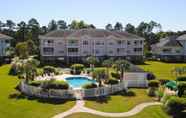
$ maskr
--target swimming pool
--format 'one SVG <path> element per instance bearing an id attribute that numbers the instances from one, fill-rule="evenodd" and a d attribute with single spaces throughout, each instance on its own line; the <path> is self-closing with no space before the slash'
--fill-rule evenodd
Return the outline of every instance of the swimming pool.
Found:
<path id="1" fill-rule="evenodd" d="M 69 77 L 65 78 L 65 79 L 69 84 L 72 88 L 80 88 L 84 85 L 90 83 L 96 83 L 96 81 L 88 78 L 89 77 Z"/>

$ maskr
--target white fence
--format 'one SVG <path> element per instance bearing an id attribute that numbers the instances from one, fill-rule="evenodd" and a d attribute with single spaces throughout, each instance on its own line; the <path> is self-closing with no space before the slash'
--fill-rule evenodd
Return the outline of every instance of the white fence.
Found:
<path id="1" fill-rule="evenodd" d="M 67 99 L 71 99 L 75 98 L 76 99 L 80 99 L 92 97 L 104 96 L 117 92 L 124 90 L 127 90 L 127 84 L 128 83 L 124 82 L 114 85 L 109 85 L 105 87 L 101 87 L 89 89 L 81 89 L 65 90 L 49 89 L 50 90 L 42 89 L 42 88 L 29 85 L 22 81 L 20 87 L 21 91 L 25 94 L 32 96 L 44 98 L 52 98 Z"/>
<path id="2" fill-rule="evenodd" d="M 128 87 L 148 87 L 147 74 L 148 73 L 136 72 L 137 73 L 131 72 L 133 73 L 127 72 L 129 73 L 124 73 L 124 78 L 123 79 L 127 84 L 128 82 Z"/>

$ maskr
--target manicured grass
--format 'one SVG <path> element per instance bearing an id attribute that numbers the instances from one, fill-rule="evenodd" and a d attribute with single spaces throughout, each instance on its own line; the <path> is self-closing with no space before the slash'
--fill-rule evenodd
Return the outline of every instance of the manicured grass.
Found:
<path id="1" fill-rule="evenodd" d="M 176 76 L 175 75 L 171 73 L 171 69 L 172 70 L 176 67 L 182 67 L 186 66 L 186 62 L 185 64 L 183 63 L 167 63 L 155 61 L 146 61 L 145 64 L 147 65 L 138 65 L 146 71 L 149 71 L 155 74 L 158 79 L 164 79 L 175 80 L 176 78 Z"/>
<path id="2" fill-rule="evenodd" d="M 61 103 L 52 102 L 37 100 L 36 99 L 32 100 L 28 100 L 27 98 L 21 97 L 16 97 L 10 98 L 9 96 L 14 93 L 15 93 L 15 89 L 14 88 L 19 82 L 19 80 L 14 76 L 9 76 L 8 73 L 10 66 L 11 65 L 5 65 L 0 67 L 0 118 L 49 118 L 57 114 L 65 111 L 69 109 L 73 106 L 75 102 L 74 101 L 70 101 Z"/>
<path id="3" fill-rule="evenodd" d="M 133 116 L 129 117 L 122 117 L 125 118 L 170 118 L 170 116 L 169 116 L 163 111 L 161 106 L 152 106 L 150 107 L 145 108 L 142 112 L 141 112 Z M 86 113 L 75 113 L 77 114 L 73 114 L 65 118 L 106 118 L 108 117 L 103 117 L 90 114 Z"/>
<path id="4" fill-rule="evenodd" d="M 153 101 L 153 98 L 152 98 L 148 96 L 147 95 L 146 89 L 131 89 L 135 94 L 135 96 L 119 95 L 113 95 L 108 98 L 109 99 L 99 100 L 100 99 L 92 100 L 86 100 L 86 106 L 93 109 L 106 112 L 124 112 L 128 111 L 137 105 L 144 102 L 148 102 Z"/>

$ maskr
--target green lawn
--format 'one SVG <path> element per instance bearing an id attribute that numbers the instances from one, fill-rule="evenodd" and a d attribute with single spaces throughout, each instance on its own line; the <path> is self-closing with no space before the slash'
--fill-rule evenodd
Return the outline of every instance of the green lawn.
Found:
<path id="1" fill-rule="evenodd" d="M 9 65 L 5 65 L 0 67 L 0 108 L 0 118 L 50 118 L 58 113 L 60 113 L 69 109 L 73 106 L 75 102 L 74 101 L 70 101 L 58 104 L 50 103 L 42 101 L 34 100 L 29 100 L 25 98 L 9 98 L 9 95 L 13 93 L 15 93 L 14 87 L 18 84 L 19 80 L 18 81 L 17 77 L 7 75 L 10 67 Z"/>
<path id="2" fill-rule="evenodd" d="M 170 118 L 170 116 L 169 116 L 162 110 L 161 106 L 150 106 L 152 107 L 148 107 L 143 110 L 143 111 L 133 116 L 129 117 L 124 117 L 127 118 Z M 90 114 L 86 113 L 75 113 L 77 114 L 73 114 L 65 118 L 105 118 L 107 117 L 103 117 Z"/>
<path id="3" fill-rule="evenodd" d="M 147 61 L 146 60 L 145 65 L 138 65 L 146 71 L 149 71 L 154 73 L 158 79 L 164 79 L 175 80 L 176 78 L 177 77 L 173 74 L 171 74 L 171 70 L 175 68 L 176 67 L 182 67 L 186 66 L 186 62 L 185 64 L 183 63 L 167 63 L 155 61 Z"/>
<path id="4" fill-rule="evenodd" d="M 136 94 L 135 96 L 131 96 L 130 98 L 130 96 L 122 95 L 113 95 L 109 98 L 105 100 L 99 100 L 101 101 L 95 100 L 86 100 L 86 105 L 87 107 L 101 111 L 108 112 L 124 112 L 128 111 L 137 105 L 144 102 L 148 102 L 153 101 L 153 98 L 152 98 L 148 96 L 147 95 L 146 89 L 130 89 Z"/>

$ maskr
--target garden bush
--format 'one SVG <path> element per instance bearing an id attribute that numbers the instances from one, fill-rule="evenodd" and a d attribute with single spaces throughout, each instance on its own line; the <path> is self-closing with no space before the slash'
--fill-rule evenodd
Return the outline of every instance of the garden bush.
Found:
<path id="1" fill-rule="evenodd" d="M 83 64 L 74 64 L 70 67 L 72 71 L 70 72 L 73 74 L 80 74 L 81 72 L 82 70 L 83 72 L 84 66 Z"/>
<path id="2" fill-rule="evenodd" d="M 48 74 L 52 73 L 56 73 L 56 71 L 55 67 L 51 66 L 46 66 L 43 68 L 43 72 Z"/>
<path id="3" fill-rule="evenodd" d="M 184 98 L 175 97 L 171 97 L 165 104 L 164 106 L 167 113 L 171 115 L 176 116 L 180 114 L 186 107 L 186 99 Z"/>
<path id="4" fill-rule="evenodd" d="M 186 77 L 177 77 L 177 79 L 175 80 L 180 81 L 186 81 Z"/>
<path id="5" fill-rule="evenodd" d="M 85 89 L 97 88 L 97 85 L 94 83 L 88 83 L 90 84 L 86 84 L 82 87 Z"/>
<path id="6" fill-rule="evenodd" d="M 113 72 L 112 71 L 111 76 L 116 79 L 120 79 L 120 74 L 115 72 Z"/>
<path id="7" fill-rule="evenodd" d="M 51 89 L 68 89 L 69 87 L 68 83 L 64 81 L 60 80 L 54 80 L 50 82 L 49 82 L 46 88 Z"/>
<path id="8" fill-rule="evenodd" d="M 156 96 L 156 91 L 159 86 L 159 81 L 157 80 L 150 80 L 148 84 L 149 89 L 148 90 L 148 95 L 151 96 Z"/>
<path id="9" fill-rule="evenodd" d="M 41 86 L 41 84 L 45 81 L 34 80 L 36 81 L 29 81 L 29 85 L 36 86 L 36 87 Z"/>
<path id="10" fill-rule="evenodd" d="M 112 85 L 120 83 L 117 81 L 119 80 L 113 79 L 108 79 L 110 80 L 106 81 L 106 84 Z"/>
<path id="11" fill-rule="evenodd" d="M 147 80 L 155 80 L 156 78 L 154 74 L 152 73 L 148 73 L 147 76 Z"/>
<path id="12" fill-rule="evenodd" d="M 179 82 L 177 87 L 178 89 L 178 96 L 181 97 L 184 93 L 184 92 L 186 89 L 186 82 Z"/>
<path id="13" fill-rule="evenodd" d="M 161 85 L 165 85 L 166 83 L 170 81 L 171 80 L 165 79 L 160 79 L 159 81 Z"/>
<path id="14" fill-rule="evenodd" d="M 149 88 L 150 87 L 153 87 L 158 88 L 159 86 L 159 81 L 157 80 L 150 80 L 148 83 Z"/>

